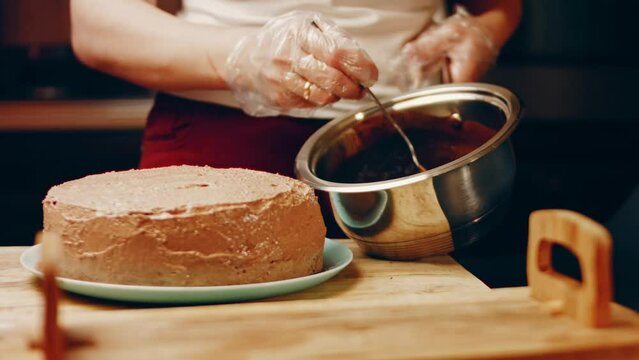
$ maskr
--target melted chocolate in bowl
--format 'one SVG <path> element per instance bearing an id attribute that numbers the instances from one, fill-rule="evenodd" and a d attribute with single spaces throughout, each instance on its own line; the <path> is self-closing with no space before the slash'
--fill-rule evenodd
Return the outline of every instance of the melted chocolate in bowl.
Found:
<path id="1" fill-rule="evenodd" d="M 475 121 L 465 120 L 461 122 L 453 118 L 439 118 L 431 117 L 419 127 L 403 129 L 414 145 L 420 163 L 427 169 L 431 169 L 455 160 L 471 152 L 489 140 L 497 131 Z M 398 178 L 418 173 L 420 171 L 411 160 L 411 154 L 399 134 L 391 132 L 360 152 L 345 160 L 330 177 L 332 181 L 344 183 L 356 183 L 381 181 Z"/>

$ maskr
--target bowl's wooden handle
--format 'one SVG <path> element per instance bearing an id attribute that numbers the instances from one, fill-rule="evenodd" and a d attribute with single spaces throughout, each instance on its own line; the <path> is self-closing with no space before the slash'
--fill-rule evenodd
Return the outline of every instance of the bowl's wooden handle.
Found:
<path id="1" fill-rule="evenodd" d="M 574 317 L 583 324 L 590 327 L 606 327 L 610 321 L 610 305 L 612 289 L 611 270 L 611 237 L 608 231 L 600 224 L 580 214 L 565 210 L 539 210 L 530 214 L 527 265 L 527 275 L 532 297 L 542 301 L 555 301 L 559 306 L 558 310 Z M 555 271 L 552 266 L 552 247 L 554 243 L 562 245 L 573 253 L 578 260 L 582 276 L 581 282 Z"/>

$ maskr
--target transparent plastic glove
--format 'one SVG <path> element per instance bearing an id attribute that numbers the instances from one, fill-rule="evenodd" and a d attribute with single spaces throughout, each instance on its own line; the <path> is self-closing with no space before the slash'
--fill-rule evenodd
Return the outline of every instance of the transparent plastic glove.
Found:
<path id="1" fill-rule="evenodd" d="M 246 36 L 237 44 L 227 59 L 225 71 L 225 80 L 244 111 L 251 116 L 273 116 L 281 114 L 300 116 L 310 115 L 315 108 L 334 102 L 342 98 L 351 99 L 359 99 L 364 95 L 359 84 L 371 85 L 377 80 L 378 72 L 377 68 L 366 52 L 359 47 L 357 43 L 328 19 L 318 13 L 295 11 L 270 20 L 257 33 Z"/>
<path id="2" fill-rule="evenodd" d="M 451 78 L 444 81 L 457 82 L 466 82 L 477 81 L 493 65 L 499 51 L 490 37 L 486 32 L 463 7 L 457 6 L 455 14 L 440 23 L 432 26 L 415 40 L 406 44 L 393 62 L 396 84 L 404 90 L 421 88 L 428 85 L 428 80 L 437 72 L 442 71 L 443 66 L 448 66 Z"/>

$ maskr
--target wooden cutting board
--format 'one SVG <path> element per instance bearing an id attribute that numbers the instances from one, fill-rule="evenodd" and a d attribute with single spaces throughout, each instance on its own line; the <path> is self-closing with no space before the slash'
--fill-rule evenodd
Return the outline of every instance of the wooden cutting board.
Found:
<path id="1" fill-rule="evenodd" d="M 63 314 L 63 322 L 68 329 L 93 339 L 94 345 L 75 348 L 69 352 L 69 359 L 197 359 L 224 358 L 295 359 L 318 358 L 380 358 L 388 359 L 411 358 L 444 359 L 534 359 L 550 356 L 554 359 L 639 359 L 639 316 L 631 310 L 613 305 L 612 326 L 604 329 L 594 329 L 580 326 L 574 319 L 564 315 L 550 316 L 550 310 L 541 303 L 530 299 L 528 288 L 512 288 L 485 292 L 475 292 L 458 294 L 402 295 L 325 306 L 321 299 L 283 305 L 276 303 L 261 303 L 232 305 L 128 310 Z M 28 349 L 26 336 L 21 334 L 0 342 L 0 353 L 8 359 L 39 359 L 40 352 Z"/>
<path id="2" fill-rule="evenodd" d="M 488 287 L 477 278 L 448 256 L 437 256 L 417 261 L 408 262 L 379 260 L 365 256 L 352 240 L 338 240 L 352 250 L 354 257 L 353 262 L 335 277 L 327 282 L 302 292 L 265 300 L 286 306 L 293 302 L 300 302 L 316 299 L 320 299 L 328 305 L 335 303 L 374 298 L 383 298 L 397 294 L 407 294 L 456 293 L 462 291 L 490 291 Z M 42 296 L 36 279 L 19 264 L 19 257 L 28 247 L 0 247 L 0 340 L 2 340 L 3 328 L 13 327 L 14 322 L 30 322 L 34 316 L 39 316 L 42 308 Z M 130 306 L 67 294 L 62 303 L 62 310 L 70 313 L 105 312 L 144 307 L 145 306 L 129 304 Z M 217 309 L 224 309 L 228 305 L 218 305 Z"/>
<path id="3" fill-rule="evenodd" d="M 467 291 L 434 292 L 420 272 L 429 261 L 414 263 L 383 262 L 364 258 L 358 252 L 354 264 L 342 274 L 356 288 L 377 272 L 381 277 L 378 282 L 348 295 L 349 287 L 336 286 L 340 279 L 324 284 L 324 291 L 311 291 L 271 301 L 239 304 L 166 308 L 84 308 L 78 304 L 62 306 L 62 323 L 69 334 L 91 340 L 92 344 L 69 349 L 68 359 L 251 359 L 363 358 L 396 359 L 420 358 L 436 359 L 639 359 L 639 314 L 629 309 L 603 301 L 609 294 L 609 287 L 593 287 L 592 278 L 600 285 L 606 280 L 605 261 L 585 261 L 590 256 L 594 260 L 600 252 L 610 250 L 596 233 L 601 229 L 576 226 L 572 221 L 581 220 L 567 215 L 558 221 L 554 215 L 548 218 L 536 217 L 541 225 L 531 236 L 529 253 L 539 266 L 529 266 L 531 283 L 546 285 L 541 292 L 526 288 L 487 290 L 470 286 Z M 543 245 L 550 239 L 575 251 L 582 264 L 583 282 L 576 285 L 552 273 L 552 268 L 544 268 L 547 254 Z M 10 333 L 0 333 L 0 357 L 10 359 L 40 359 L 42 353 L 28 347 L 29 339 L 35 336 L 34 321 L 23 323 Z M 9 310 L 0 308 L 0 327 Z M 402 288 L 392 286 L 394 277 L 401 279 Z M 575 236 L 589 241 L 562 241 Z M 448 271 L 449 284 L 459 279 Z M 581 311 L 566 311 L 568 304 Z M 368 267 L 371 263 L 379 267 L 375 272 Z M 594 326 L 609 325 L 603 328 L 591 328 L 582 324 Z"/>

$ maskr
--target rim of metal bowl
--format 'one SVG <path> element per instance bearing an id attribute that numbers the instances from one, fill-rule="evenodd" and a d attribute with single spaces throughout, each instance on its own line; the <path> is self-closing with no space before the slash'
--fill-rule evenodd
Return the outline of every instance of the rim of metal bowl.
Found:
<path id="1" fill-rule="evenodd" d="M 468 154 L 453 161 L 417 174 L 399 178 L 376 182 L 358 183 L 341 183 L 329 181 L 318 177 L 313 171 L 318 160 L 318 156 L 315 150 L 317 142 L 328 133 L 335 132 L 339 133 L 351 127 L 352 123 L 365 120 L 366 116 L 379 111 L 375 104 L 333 119 L 314 133 L 304 144 L 297 155 L 295 169 L 297 177 L 304 182 L 316 189 L 329 192 L 352 193 L 378 191 L 419 182 L 459 168 L 474 162 L 502 144 L 514 130 L 521 117 L 521 106 L 518 97 L 510 91 L 497 85 L 478 83 L 461 83 L 455 84 L 435 85 L 387 100 L 382 102 L 383 106 L 396 110 L 401 110 L 403 104 L 415 99 L 422 100 L 429 98 L 433 101 L 421 104 L 460 100 L 483 100 L 501 109 L 506 116 L 506 122 L 490 140 Z"/>

